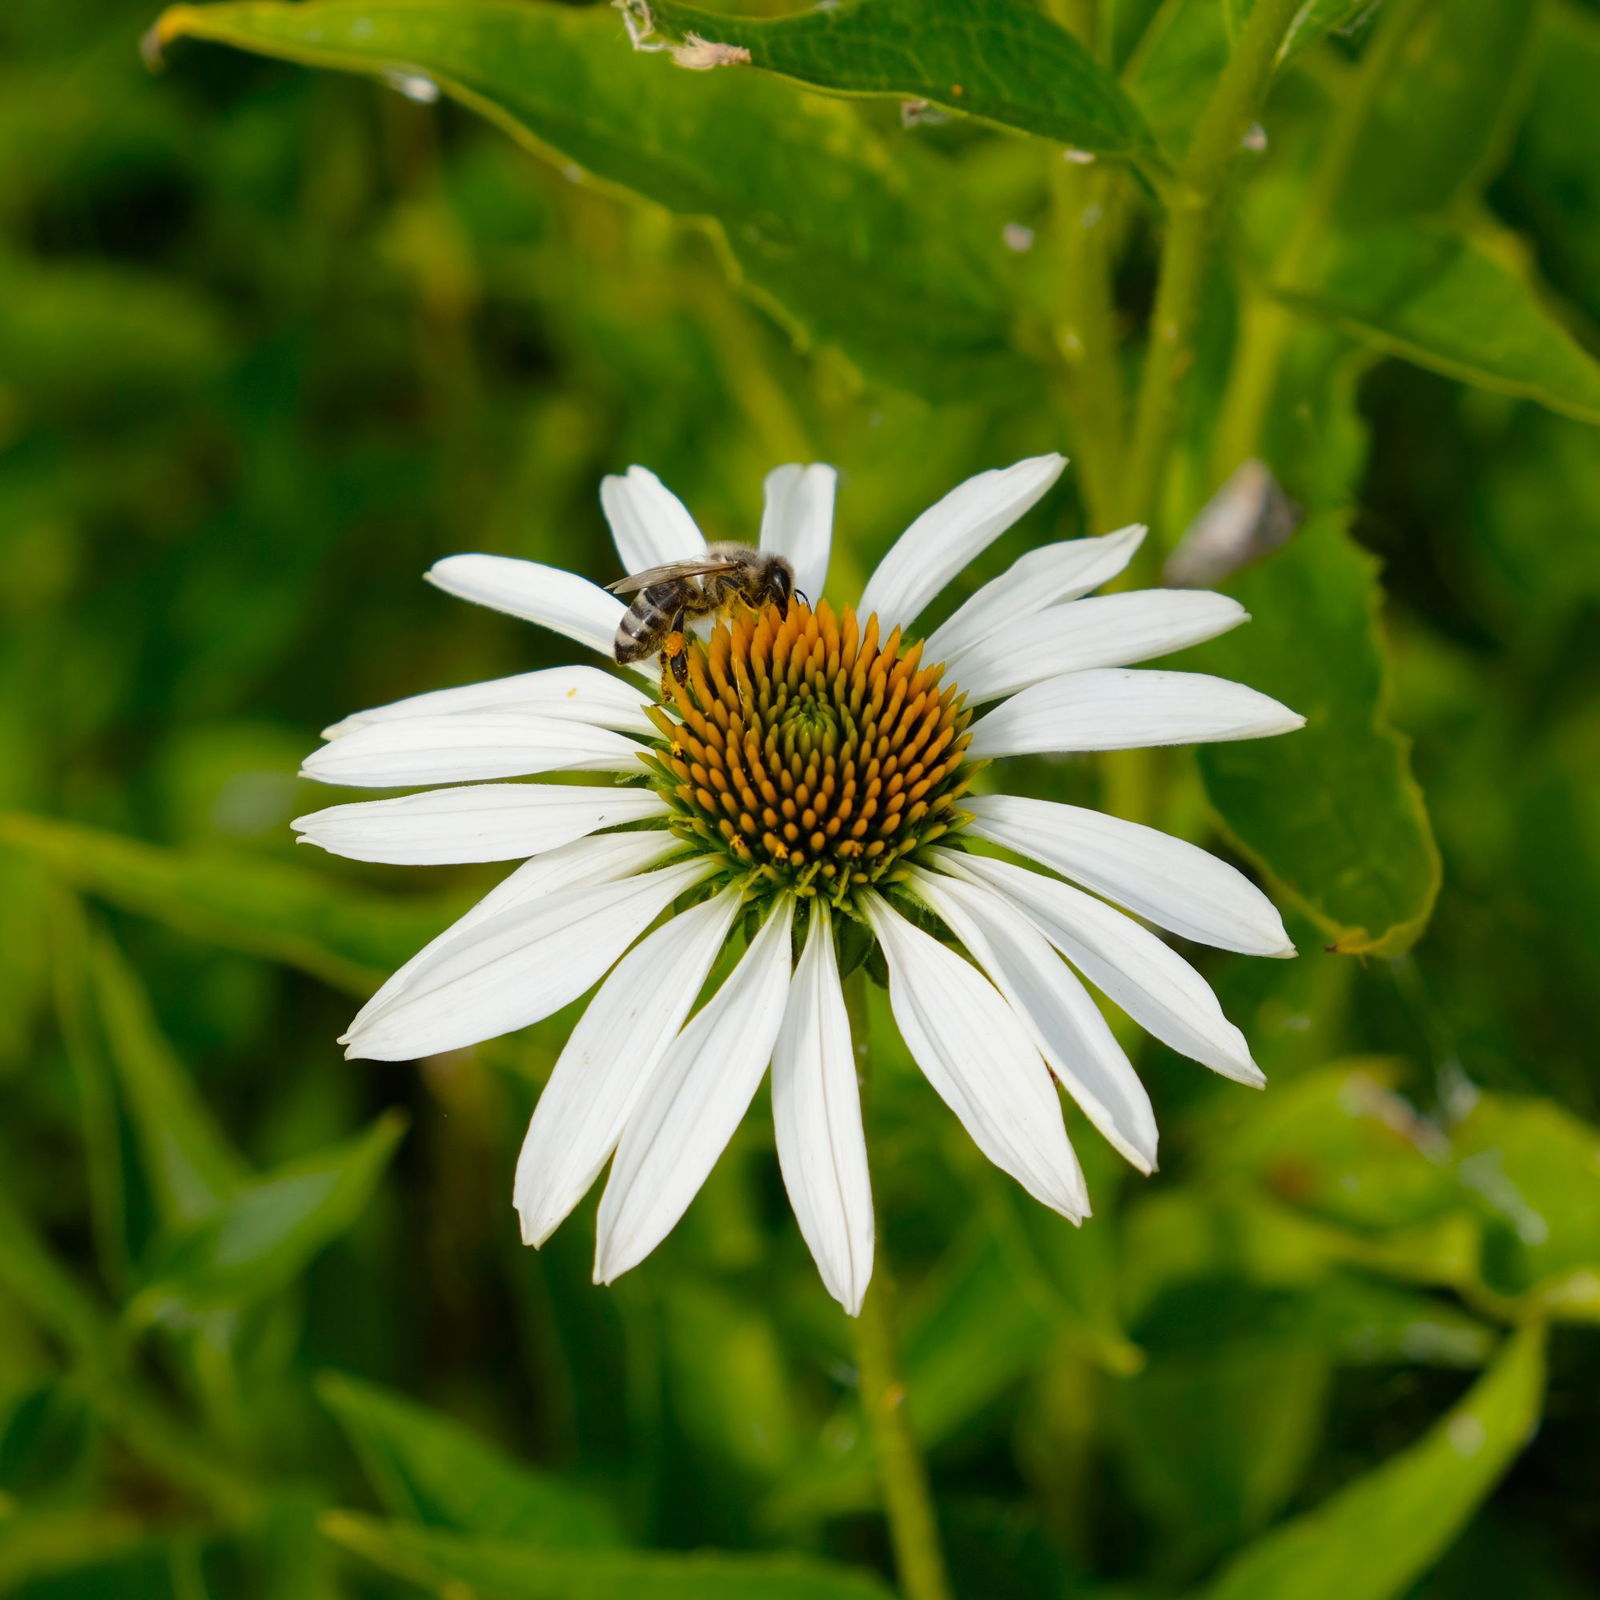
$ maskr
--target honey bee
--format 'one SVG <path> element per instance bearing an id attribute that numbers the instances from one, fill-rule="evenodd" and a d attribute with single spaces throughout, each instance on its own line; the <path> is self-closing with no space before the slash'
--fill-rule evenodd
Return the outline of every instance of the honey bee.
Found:
<path id="1" fill-rule="evenodd" d="M 796 597 L 793 568 L 785 558 L 734 542 L 712 542 L 703 556 L 648 569 L 607 585 L 613 593 L 636 596 L 619 622 L 614 642 L 615 659 L 626 665 L 660 652 L 664 682 L 668 669 L 680 685 L 687 681 L 688 670 L 683 626 L 688 619 L 713 615 L 740 604 L 753 608 L 772 603 L 784 617 L 790 599 Z"/>

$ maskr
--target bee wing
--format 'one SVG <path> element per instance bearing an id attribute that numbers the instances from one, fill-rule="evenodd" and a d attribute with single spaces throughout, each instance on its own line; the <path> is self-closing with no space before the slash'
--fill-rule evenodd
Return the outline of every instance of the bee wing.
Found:
<path id="1" fill-rule="evenodd" d="M 610 592 L 620 595 L 635 593 L 655 583 L 691 577 L 724 573 L 737 569 L 740 562 L 726 558 L 695 559 L 661 565 L 630 575 L 605 586 Z"/>

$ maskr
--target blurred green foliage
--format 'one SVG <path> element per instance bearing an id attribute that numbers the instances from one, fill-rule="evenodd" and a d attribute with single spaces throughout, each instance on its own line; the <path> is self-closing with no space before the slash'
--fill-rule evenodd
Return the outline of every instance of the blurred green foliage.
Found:
<path id="1" fill-rule="evenodd" d="M 571 1017 L 413 1069 L 344 1064 L 334 1043 L 354 1003 L 494 877 L 297 860 L 285 824 L 310 802 L 292 773 L 319 728 L 357 706 L 564 658 L 559 641 L 443 599 L 416 579 L 437 555 L 476 547 L 612 575 L 595 489 L 604 472 L 646 461 L 722 536 L 751 529 L 768 466 L 824 458 L 844 472 L 835 580 L 847 590 L 913 515 L 966 473 L 1066 444 L 1076 483 L 987 556 L 974 582 L 1042 539 L 1107 530 L 1170 187 L 1253 10 L 1244 0 L 1069 0 L 1018 19 L 1019 0 L 937 0 L 923 52 L 901 0 L 725 30 L 775 48 L 771 69 L 691 73 L 628 46 L 616 13 L 526 0 L 392 0 L 186 9 L 169 22 L 159 76 L 139 60 L 150 7 L 127 0 L 13 0 L 0 27 L 0 895 L 0 1592 L 73 1600 L 307 1600 L 392 1595 L 845 1599 L 890 1593 L 889 1561 L 845 1331 L 791 1223 L 759 1107 L 672 1240 L 613 1290 L 590 1286 L 586 1209 L 536 1257 L 518 1245 L 509 1182 L 526 1114 Z M 1600 1572 L 1600 1079 L 1600 669 L 1599 416 L 1600 17 L 1586 4 L 1317 3 L 1299 16 L 1262 122 L 1224 198 L 1166 474 L 1150 485 L 1152 565 L 1245 457 L 1265 459 L 1305 525 L 1232 581 L 1258 621 L 1195 657 L 1313 713 L 1297 739 L 1026 770 L 1025 788 L 1152 819 L 1258 866 L 1295 914 L 1298 962 L 1204 961 L 1272 1081 L 1257 1098 L 1143 1045 L 1165 1138 L 1162 1173 L 1139 1181 L 1075 1123 L 1097 1214 L 1079 1233 L 1025 1201 L 970 1148 L 881 1027 L 869 1102 L 878 1216 L 900 1280 L 907 1384 L 962 1596 L 1571 1600 Z M 382 78 L 397 63 L 467 102 L 417 103 Z M 952 116 L 899 121 L 896 100 L 933 100 Z M 1050 137 L 1104 153 L 1070 166 Z"/>

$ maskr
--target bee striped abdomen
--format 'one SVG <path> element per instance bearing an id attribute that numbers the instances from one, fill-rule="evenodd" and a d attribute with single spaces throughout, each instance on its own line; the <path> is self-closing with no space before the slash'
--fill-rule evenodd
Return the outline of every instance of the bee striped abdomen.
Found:
<path id="1" fill-rule="evenodd" d="M 671 629 L 683 602 L 683 585 L 671 582 L 662 582 L 651 585 L 640 591 L 619 621 L 614 641 L 614 654 L 617 661 L 625 664 L 644 659 L 658 652 Z"/>

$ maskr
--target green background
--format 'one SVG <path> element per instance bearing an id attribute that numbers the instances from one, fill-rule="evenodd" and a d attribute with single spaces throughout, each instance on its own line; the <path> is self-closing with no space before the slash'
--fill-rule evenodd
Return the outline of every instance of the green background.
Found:
<path id="1" fill-rule="evenodd" d="M 1262 114 L 1269 138 L 1225 190 L 1162 481 L 1130 483 L 1116 396 L 1133 391 L 1173 173 L 1251 8 L 1241 2 L 1067 5 L 1021 24 L 1000 0 L 940 0 L 916 49 L 901 0 L 749 35 L 772 69 L 691 74 L 626 48 L 617 16 L 543 4 L 343 7 L 378 30 L 330 65 L 432 61 L 537 148 L 456 104 L 418 105 L 380 83 L 171 36 L 154 75 L 137 48 L 152 12 L 126 0 L 14 0 L 0 17 L 0 1450 L 0 1592 L 94 1600 L 292 1600 L 398 1595 L 868 1598 L 893 1584 L 846 1331 L 787 1214 L 763 1096 L 676 1234 L 614 1289 L 591 1286 L 592 1198 L 537 1256 L 519 1246 L 509 1195 L 517 1143 L 571 1014 L 510 1040 L 408 1067 L 343 1062 L 335 1042 L 362 996 L 497 876 L 497 869 L 378 869 L 295 851 L 287 821 L 334 798 L 293 776 L 321 726 L 387 698 L 571 659 L 562 641 L 429 590 L 421 571 L 455 550 L 514 553 L 613 578 L 597 480 L 638 460 L 662 474 L 715 538 L 753 534 L 772 464 L 827 459 L 843 473 L 831 592 L 848 597 L 904 524 L 966 474 L 1060 447 L 1076 459 L 1059 489 L 960 582 L 966 591 L 1029 547 L 1145 515 L 1155 526 L 1143 581 L 1239 458 L 1263 456 L 1305 518 L 1294 540 L 1228 580 L 1257 620 L 1174 664 L 1234 674 L 1312 715 L 1303 736 L 1148 759 L 1016 763 L 1013 788 L 1151 819 L 1264 871 L 1303 954 L 1290 964 L 1192 951 L 1270 1077 L 1259 1097 L 1141 1043 L 1164 1139 L 1159 1175 L 1132 1175 L 1072 1116 L 1097 1215 L 1075 1232 L 988 1169 L 904 1058 L 880 1006 L 868 1103 L 876 1204 L 954 1581 L 962 1596 L 1577 1600 L 1600 1574 L 1600 1077 L 1600 667 L 1600 367 L 1600 15 L 1578 4 L 1313 6 Z M 221 7 L 266 55 L 307 55 L 305 14 Z M 1095 206 L 1111 238 L 1105 305 L 1079 292 L 1087 247 L 1068 224 Z M 1257 414 L 1240 398 L 1239 351 L 1277 349 Z M 1346 128 L 1343 181 L 1318 198 L 1318 160 Z M 903 128 L 896 99 L 931 99 L 956 115 Z M 1106 158 L 1062 163 L 1066 136 Z"/>

